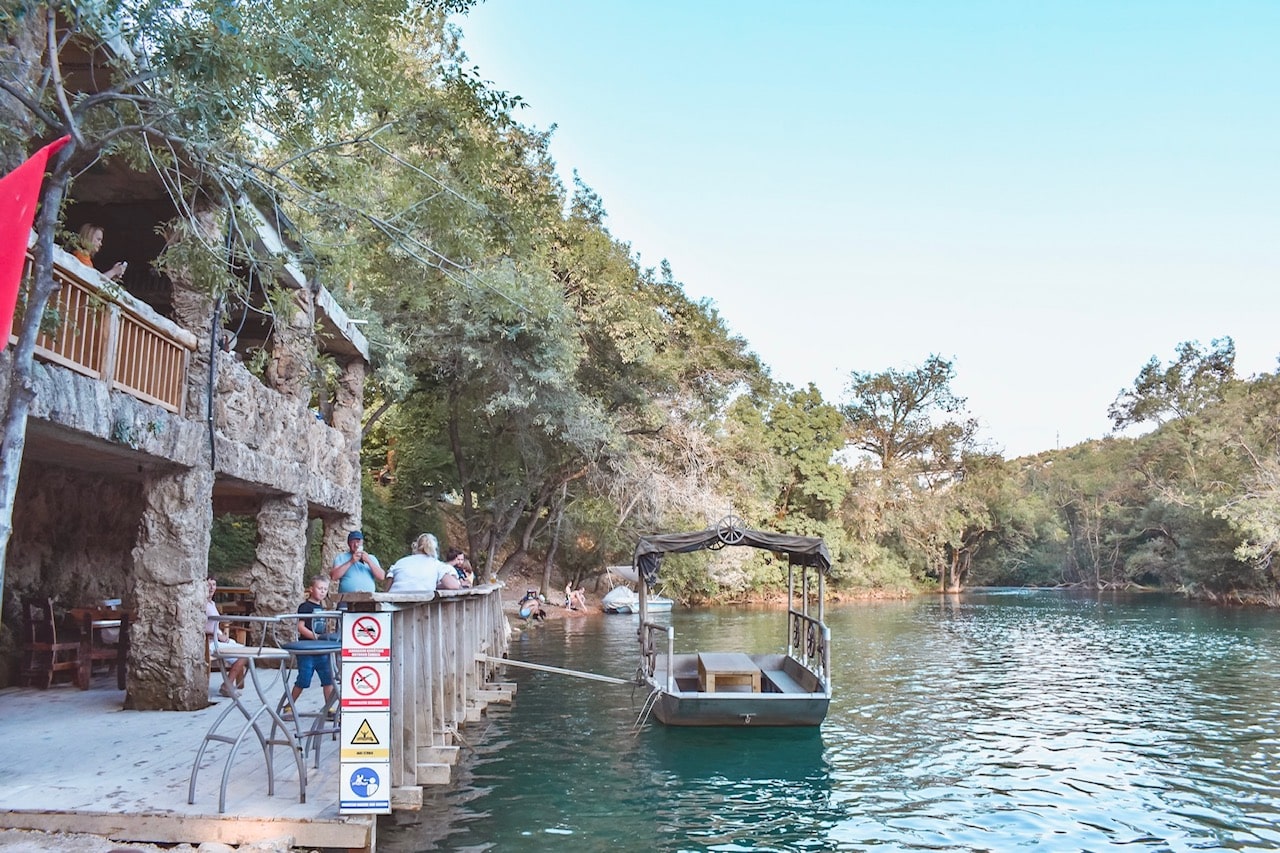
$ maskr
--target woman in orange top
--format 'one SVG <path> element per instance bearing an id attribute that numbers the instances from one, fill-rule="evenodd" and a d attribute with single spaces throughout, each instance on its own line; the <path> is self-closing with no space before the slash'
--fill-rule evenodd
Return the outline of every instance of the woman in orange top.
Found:
<path id="1" fill-rule="evenodd" d="M 87 266 L 93 267 L 93 257 L 101 247 L 104 234 L 104 229 L 100 226 L 90 223 L 86 223 L 78 231 L 78 246 L 71 254 Z M 116 263 L 111 269 L 102 274 L 112 280 L 118 280 L 124 273 L 127 267 L 127 262 L 122 261 Z"/>

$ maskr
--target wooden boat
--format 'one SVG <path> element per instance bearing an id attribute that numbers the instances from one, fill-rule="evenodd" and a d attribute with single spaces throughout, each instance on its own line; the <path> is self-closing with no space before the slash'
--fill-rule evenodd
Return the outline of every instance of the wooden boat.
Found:
<path id="1" fill-rule="evenodd" d="M 822 538 L 768 533 L 746 529 L 738 517 L 727 516 L 714 529 L 640 537 L 632 560 L 638 575 L 641 665 L 637 677 L 652 689 L 637 722 L 641 725 L 651 712 L 663 724 L 674 726 L 818 726 L 824 721 L 831 698 L 829 630 L 823 621 L 825 578 L 830 569 L 830 557 Z M 729 546 L 757 547 L 788 557 L 788 596 L 785 652 L 759 653 L 739 650 L 676 653 L 673 627 L 649 621 L 649 589 L 657 582 L 664 555 Z"/>

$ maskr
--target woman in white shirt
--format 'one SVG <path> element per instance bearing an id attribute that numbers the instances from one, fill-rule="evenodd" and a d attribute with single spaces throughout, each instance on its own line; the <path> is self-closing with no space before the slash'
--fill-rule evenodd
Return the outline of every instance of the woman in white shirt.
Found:
<path id="1" fill-rule="evenodd" d="M 413 546 L 414 553 L 399 560 L 388 569 L 387 575 L 391 582 L 388 592 L 422 592 L 440 589 L 458 589 L 463 586 L 453 567 L 438 559 L 438 542 L 434 534 L 424 533 L 418 537 Z"/>

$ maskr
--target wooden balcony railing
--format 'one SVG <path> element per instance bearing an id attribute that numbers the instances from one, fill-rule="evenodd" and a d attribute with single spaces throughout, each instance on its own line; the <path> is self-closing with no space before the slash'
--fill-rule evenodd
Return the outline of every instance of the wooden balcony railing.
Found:
<path id="1" fill-rule="evenodd" d="M 103 289 L 104 280 L 64 252 L 57 250 L 53 273 L 60 286 L 45 309 L 55 318 L 51 328 L 37 336 L 35 353 L 40 358 L 102 381 L 117 389 L 179 415 L 183 413 L 184 392 L 189 355 L 196 347 L 196 337 L 124 292 L 111 293 Z M 24 278 L 31 273 L 32 254 L 28 251 Z"/>

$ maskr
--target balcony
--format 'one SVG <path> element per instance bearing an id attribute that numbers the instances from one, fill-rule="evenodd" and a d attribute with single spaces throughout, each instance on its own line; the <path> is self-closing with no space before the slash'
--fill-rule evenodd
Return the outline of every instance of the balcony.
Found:
<path id="1" fill-rule="evenodd" d="M 45 313 L 55 320 L 36 338 L 35 355 L 39 358 L 109 384 L 110 388 L 159 406 L 179 416 L 183 415 L 188 360 L 197 343 L 195 336 L 120 289 L 111 287 L 106 279 L 65 252 L 55 249 L 53 276 L 60 287 L 51 298 Z M 28 249 L 25 275 L 31 274 L 32 254 Z"/>

